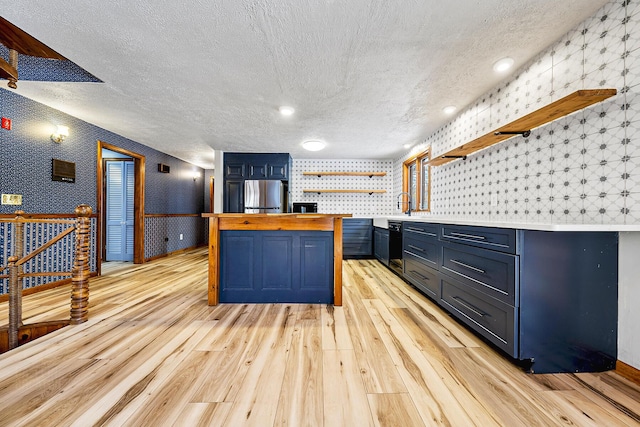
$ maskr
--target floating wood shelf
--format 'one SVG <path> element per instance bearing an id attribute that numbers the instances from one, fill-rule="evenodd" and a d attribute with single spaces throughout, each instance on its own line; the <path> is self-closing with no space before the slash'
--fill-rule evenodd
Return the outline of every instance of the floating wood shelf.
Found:
<path id="1" fill-rule="evenodd" d="M 524 134 L 532 129 L 536 128 L 611 97 L 617 94 L 617 89 L 594 89 L 590 90 L 579 90 L 495 130 L 468 143 L 455 148 L 439 156 L 432 159 L 427 163 L 431 166 L 439 166 L 459 158 L 463 158 L 475 152 L 501 142 L 512 137 L 517 134 Z"/>
<path id="2" fill-rule="evenodd" d="M 317 177 L 325 176 L 366 176 L 370 177 L 377 176 L 386 176 L 386 172 L 341 172 L 335 171 L 337 172 L 326 171 L 328 172 L 303 172 L 303 176 L 319 176 Z"/>
<path id="3" fill-rule="evenodd" d="M 379 194 L 386 193 L 386 190 L 370 189 L 303 189 L 303 193 L 319 193 L 317 194 L 324 193 L 366 193 L 370 194 L 379 193 Z"/>

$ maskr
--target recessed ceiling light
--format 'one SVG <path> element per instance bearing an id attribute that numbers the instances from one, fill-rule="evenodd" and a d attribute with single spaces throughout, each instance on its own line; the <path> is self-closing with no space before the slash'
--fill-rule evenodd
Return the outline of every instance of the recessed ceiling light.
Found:
<path id="1" fill-rule="evenodd" d="M 284 116 L 290 116 L 294 114 L 295 110 L 293 107 L 287 106 L 280 106 L 279 108 L 279 112 Z"/>
<path id="2" fill-rule="evenodd" d="M 302 143 L 303 148 L 309 151 L 318 151 L 323 149 L 326 145 L 326 143 L 322 141 L 318 140 L 307 140 Z"/>
<path id="3" fill-rule="evenodd" d="M 451 114 L 452 114 L 456 111 L 456 107 L 454 106 L 448 106 L 444 108 L 443 107 L 443 112 L 448 115 Z"/>
<path id="4" fill-rule="evenodd" d="M 405 149 L 409 149 L 411 148 L 413 144 L 409 143 L 407 143 L 403 145 L 404 150 Z"/>
<path id="5" fill-rule="evenodd" d="M 515 61 L 511 58 L 507 57 L 496 62 L 493 66 L 494 71 L 499 72 L 499 73 L 504 72 L 513 66 L 514 62 Z"/>

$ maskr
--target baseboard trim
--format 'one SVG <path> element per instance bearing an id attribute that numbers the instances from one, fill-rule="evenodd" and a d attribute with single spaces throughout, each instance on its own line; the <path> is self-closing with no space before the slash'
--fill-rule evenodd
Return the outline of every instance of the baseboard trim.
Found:
<path id="1" fill-rule="evenodd" d="M 205 245 L 207 244 L 200 244 L 202 245 L 197 245 L 186 248 L 163 254 L 148 258 L 145 258 L 145 262 L 148 262 L 159 259 L 174 255 L 185 253 L 192 250 L 207 246 Z"/>
<path id="2" fill-rule="evenodd" d="M 617 359 L 616 366 L 616 370 L 615 368 L 616 373 L 633 382 L 640 385 L 640 370 L 621 361 Z"/>
<path id="3" fill-rule="evenodd" d="M 70 278 L 60 280 L 37 286 L 31 288 L 23 289 L 22 294 L 24 296 L 33 294 L 50 289 L 66 285 L 71 284 L 72 279 Z M 0 302 L 5 302 L 9 300 L 9 294 L 2 294 L 0 297 Z M 91 272 L 89 277 L 93 277 L 97 276 L 97 272 Z"/>

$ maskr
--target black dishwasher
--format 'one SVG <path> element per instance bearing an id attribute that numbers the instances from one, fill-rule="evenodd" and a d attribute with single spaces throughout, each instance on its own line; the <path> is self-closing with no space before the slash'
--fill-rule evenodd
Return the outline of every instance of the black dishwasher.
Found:
<path id="1" fill-rule="evenodd" d="M 402 221 L 388 221 L 389 239 L 389 267 L 397 274 L 401 277 L 403 276 L 402 247 Z"/>

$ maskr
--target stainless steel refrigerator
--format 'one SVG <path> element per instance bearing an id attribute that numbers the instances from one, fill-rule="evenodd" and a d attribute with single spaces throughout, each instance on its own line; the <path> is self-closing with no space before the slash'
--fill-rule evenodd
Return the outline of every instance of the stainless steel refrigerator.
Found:
<path id="1" fill-rule="evenodd" d="M 278 180 L 246 180 L 244 191 L 244 213 L 281 213 L 286 212 L 286 194 L 283 183 Z"/>

